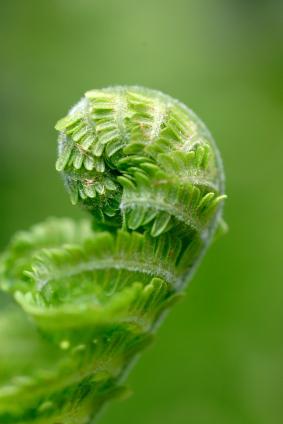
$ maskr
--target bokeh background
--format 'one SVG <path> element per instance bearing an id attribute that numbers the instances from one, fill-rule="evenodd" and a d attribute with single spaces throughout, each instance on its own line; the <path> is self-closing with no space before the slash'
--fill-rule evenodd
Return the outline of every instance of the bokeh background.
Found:
<path id="1" fill-rule="evenodd" d="M 159 332 L 154 345 L 146 352 L 129 377 L 128 383 L 135 393 L 128 401 L 112 403 L 102 416 L 100 423 L 146 424 L 281 424 L 283 420 L 283 354 L 282 191 L 283 143 L 282 137 L 283 81 L 283 2 L 272 0 L 30 0 L 2 1 L 0 5 L 1 64 L 0 69 L 0 243 L 1 250 L 16 230 L 26 228 L 50 215 L 81 217 L 83 212 L 71 207 L 55 169 L 56 145 L 55 123 L 86 90 L 116 84 L 140 84 L 161 90 L 185 102 L 203 118 L 212 132 L 221 150 L 226 170 L 228 199 L 225 209 L 225 216 L 230 228 L 229 233 L 211 248 L 188 290 L 187 296 L 172 312 Z"/>

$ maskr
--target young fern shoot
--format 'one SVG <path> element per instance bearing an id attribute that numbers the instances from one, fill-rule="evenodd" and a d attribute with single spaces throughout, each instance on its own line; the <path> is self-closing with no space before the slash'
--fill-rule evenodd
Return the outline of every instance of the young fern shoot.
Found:
<path id="1" fill-rule="evenodd" d="M 179 297 L 222 222 L 221 218 L 224 195 L 224 175 L 220 155 L 207 128 L 191 110 L 176 100 L 159 92 L 139 87 L 111 87 L 106 89 L 89 91 L 55 127 L 59 132 L 59 147 L 56 168 L 62 175 L 72 203 L 80 205 L 89 212 L 89 218 L 77 223 L 67 219 L 51 219 L 15 236 L 0 261 L 0 282 L 2 290 L 17 301 L 0 318 L 0 326 L 10 347 L 24 338 L 28 351 L 27 355 L 5 355 L 5 373 L 0 361 L 0 422 L 7 424 L 89 424 L 109 399 L 124 394 L 121 384 L 128 368 L 135 358 L 152 339 L 156 327 L 168 309 Z"/>

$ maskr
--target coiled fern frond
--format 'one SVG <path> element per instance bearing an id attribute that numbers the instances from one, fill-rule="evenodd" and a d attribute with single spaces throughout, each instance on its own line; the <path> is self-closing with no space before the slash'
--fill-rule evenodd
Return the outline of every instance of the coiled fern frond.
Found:
<path id="1" fill-rule="evenodd" d="M 55 127 L 59 132 L 59 147 L 56 168 L 61 173 L 73 204 L 79 204 L 90 213 L 90 218 L 79 222 L 66 219 L 51 219 L 15 236 L 0 260 L 0 286 L 13 299 L 0 316 L 0 327 L 5 347 L 0 354 L 0 422 L 7 424 L 60 424 L 88 424 L 95 417 L 107 400 L 125 393 L 121 385 L 127 370 L 135 358 L 150 341 L 165 312 L 181 295 L 193 272 L 222 222 L 221 217 L 224 194 L 224 178 L 221 160 L 210 133 L 192 111 L 177 101 L 156 91 L 135 87 L 116 87 L 88 92 Z"/>

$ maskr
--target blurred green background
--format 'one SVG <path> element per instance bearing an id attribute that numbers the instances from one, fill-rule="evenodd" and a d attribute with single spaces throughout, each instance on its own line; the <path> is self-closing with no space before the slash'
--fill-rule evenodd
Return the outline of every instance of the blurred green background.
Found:
<path id="1" fill-rule="evenodd" d="M 1 56 L 0 79 L 0 244 L 1 250 L 15 231 L 26 228 L 50 215 L 81 217 L 83 212 L 71 207 L 63 186 L 54 168 L 56 145 L 55 123 L 86 90 L 116 84 L 139 84 L 162 90 L 186 103 L 202 117 L 212 132 L 221 150 L 226 170 L 228 199 L 224 212 L 230 228 L 229 234 L 211 248 L 188 291 L 187 297 L 174 309 L 157 335 L 156 342 L 144 355 L 131 374 L 128 383 L 135 393 L 128 401 L 112 404 L 102 416 L 101 424 L 119 423 L 128 424 L 188 424 L 278 424 L 283 422 L 283 344 L 282 213 L 283 203 L 282 190 L 283 142 L 282 138 L 283 84 L 283 1 L 268 0 L 80 0 L 11 0 L 1 1 L 0 18 Z"/>

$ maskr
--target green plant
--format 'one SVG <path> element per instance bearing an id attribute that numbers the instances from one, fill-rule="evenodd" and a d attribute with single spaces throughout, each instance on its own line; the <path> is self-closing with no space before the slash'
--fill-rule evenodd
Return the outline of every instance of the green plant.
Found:
<path id="1" fill-rule="evenodd" d="M 88 92 L 55 127 L 59 132 L 59 152 L 56 167 L 62 175 L 73 204 L 81 204 L 93 217 L 76 223 L 68 219 L 51 219 L 15 236 L 1 259 L 0 266 L 1 286 L 7 297 L 0 319 L 1 338 L 0 369 L 0 421 L 6 424 L 18 423 L 29 424 L 90 423 L 107 400 L 126 393 L 121 384 L 129 367 L 140 351 L 151 342 L 153 333 L 167 310 L 179 297 L 216 232 L 222 225 L 221 216 L 224 193 L 222 164 L 210 133 L 193 112 L 177 101 L 158 92 L 136 87 L 116 87 Z"/>

